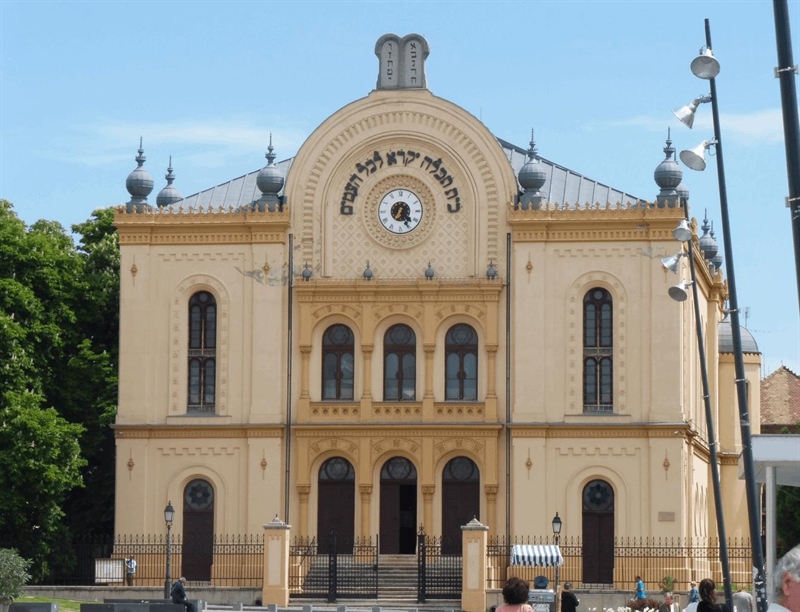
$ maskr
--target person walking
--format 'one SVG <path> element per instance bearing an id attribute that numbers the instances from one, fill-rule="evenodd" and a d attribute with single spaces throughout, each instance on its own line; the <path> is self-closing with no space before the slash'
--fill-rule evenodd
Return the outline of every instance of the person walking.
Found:
<path id="1" fill-rule="evenodd" d="M 565 582 L 563 588 L 561 595 L 561 612 L 577 612 L 577 608 L 579 605 L 579 601 L 575 594 L 571 591 L 572 587 L 571 582 Z"/>
<path id="2" fill-rule="evenodd" d="M 700 598 L 698 589 L 697 588 L 697 583 L 694 581 L 690 581 L 690 590 L 688 595 L 689 603 L 699 603 Z"/>
<path id="3" fill-rule="evenodd" d="M 137 567 L 137 563 L 133 554 L 129 558 L 125 559 L 126 573 L 125 577 L 127 586 L 134 586 L 134 580 Z"/>
<path id="4" fill-rule="evenodd" d="M 187 612 L 195 612 L 193 604 L 189 602 L 186 594 L 185 587 L 186 580 L 185 577 L 180 577 L 172 586 L 170 593 L 173 604 L 182 604 Z"/>
<path id="5" fill-rule="evenodd" d="M 635 578 L 636 583 L 635 592 L 635 599 L 646 599 L 645 585 L 640 576 L 637 575 Z"/>

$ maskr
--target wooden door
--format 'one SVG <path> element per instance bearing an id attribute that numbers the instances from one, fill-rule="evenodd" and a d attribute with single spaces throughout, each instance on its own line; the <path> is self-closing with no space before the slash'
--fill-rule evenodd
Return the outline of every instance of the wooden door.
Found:
<path id="1" fill-rule="evenodd" d="M 614 492 L 610 484 L 602 480 L 596 480 L 587 484 L 583 493 L 582 535 L 583 547 L 582 554 L 583 576 L 583 584 L 613 584 L 614 566 L 614 531 L 615 527 L 614 512 Z"/>
<path id="2" fill-rule="evenodd" d="M 206 480 L 198 479 L 190 482 L 184 490 L 182 564 L 181 575 L 189 581 L 209 582 L 211 578 L 211 569 L 213 562 L 214 519 L 214 492 L 212 486 Z"/>
<path id="3" fill-rule="evenodd" d="M 330 532 L 334 529 L 336 536 L 337 553 L 352 554 L 354 541 L 355 507 L 355 475 L 353 467 L 347 460 L 340 457 L 335 457 L 326 461 L 320 469 L 318 481 L 317 528 L 318 551 L 326 555 L 329 551 Z"/>
<path id="4" fill-rule="evenodd" d="M 462 554 L 462 532 L 461 527 L 475 518 L 479 519 L 480 496 L 479 471 L 475 463 L 467 457 L 456 457 L 447 463 L 444 469 L 442 477 L 442 554 Z"/>

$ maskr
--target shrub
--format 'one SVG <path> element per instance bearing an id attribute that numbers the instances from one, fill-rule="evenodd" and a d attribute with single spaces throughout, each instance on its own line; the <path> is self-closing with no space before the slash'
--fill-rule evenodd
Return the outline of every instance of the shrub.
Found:
<path id="1" fill-rule="evenodd" d="M 647 598 L 643 599 L 631 599 L 626 603 L 626 607 L 632 610 L 635 610 L 640 612 L 646 608 L 652 610 L 657 610 L 659 606 L 664 602 L 653 598 Z"/>
<path id="2" fill-rule="evenodd" d="M 8 549 L 2 548 L 0 551 L 0 600 L 12 600 L 18 597 L 22 594 L 22 589 L 31 577 L 27 572 L 32 562 L 21 557 L 15 549 Z"/>
<path id="3" fill-rule="evenodd" d="M 675 582 L 675 578 L 671 575 L 667 575 L 662 578 L 661 586 L 662 592 L 665 593 L 674 591 Z"/>

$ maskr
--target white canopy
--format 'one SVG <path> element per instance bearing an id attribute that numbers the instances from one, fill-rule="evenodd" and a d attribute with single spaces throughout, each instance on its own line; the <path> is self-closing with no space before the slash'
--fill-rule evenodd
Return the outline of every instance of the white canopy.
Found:
<path id="1" fill-rule="evenodd" d="M 511 565 L 532 566 L 562 566 L 564 562 L 559 547 L 555 545 L 513 545 L 512 552 Z"/>

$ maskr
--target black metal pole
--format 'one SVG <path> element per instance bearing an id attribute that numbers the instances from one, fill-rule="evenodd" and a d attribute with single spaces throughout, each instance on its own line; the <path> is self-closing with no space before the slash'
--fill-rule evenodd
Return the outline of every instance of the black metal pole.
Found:
<path id="1" fill-rule="evenodd" d="M 171 523 L 167 523 L 166 557 L 166 572 L 164 590 L 164 599 L 170 599 L 171 568 Z"/>
<path id="2" fill-rule="evenodd" d="M 555 586 L 554 590 L 557 602 L 558 602 L 558 594 L 560 571 L 559 573 L 560 567 L 557 563 L 555 569 Z M 556 533 L 554 537 L 556 547 L 558 547 L 560 539 L 560 534 Z M 557 603 L 557 607 L 559 604 Z"/>
<path id="3" fill-rule="evenodd" d="M 791 213 L 799 305 L 800 307 L 800 120 L 798 116 L 798 104 L 795 79 L 796 75 L 792 52 L 788 0 L 773 0 L 778 62 L 777 73 L 780 83 L 789 193 L 787 203 Z"/>
<path id="4" fill-rule="evenodd" d="M 729 611 L 733 612 L 732 588 L 731 584 L 727 540 L 723 511 L 719 468 L 716 445 L 716 436 L 710 398 L 708 374 L 704 336 L 699 300 L 695 262 L 693 239 L 688 240 L 688 254 L 690 265 L 697 339 L 700 364 L 704 405 L 709 448 L 716 516 L 725 598 Z M 688 204 L 684 208 L 687 221 L 689 221 Z"/>
<path id="5" fill-rule="evenodd" d="M 750 421 L 739 316 L 739 310 L 734 269 L 734 263 L 724 168 L 717 94 L 715 80 L 712 76 L 710 80 L 710 89 L 716 149 L 721 218 L 723 229 L 723 239 L 728 287 L 735 370 L 735 381 L 737 389 L 743 463 L 752 552 L 754 586 L 758 612 L 767 612 L 768 604 L 766 590 L 764 560 L 761 538 L 759 502 L 754 466 Z M 709 20 L 705 19 L 706 46 L 712 50 Z"/>

